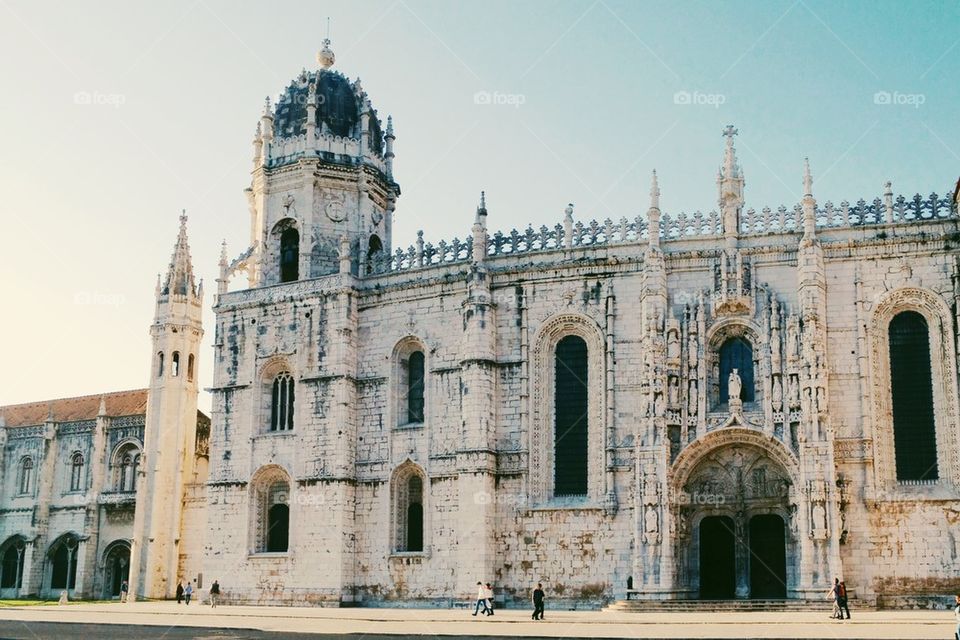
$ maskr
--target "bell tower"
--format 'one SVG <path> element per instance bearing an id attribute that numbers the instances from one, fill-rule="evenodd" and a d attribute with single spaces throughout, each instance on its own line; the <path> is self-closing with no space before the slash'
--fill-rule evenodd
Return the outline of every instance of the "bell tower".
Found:
<path id="1" fill-rule="evenodd" d="M 185 486 L 195 482 L 195 450 L 197 421 L 199 348 L 203 332 L 201 323 L 203 292 L 202 283 L 195 284 L 187 236 L 187 218 L 184 213 L 180 218 L 180 228 L 165 280 L 157 282 L 155 315 L 150 330 L 152 350 L 143 450 L 138 477 L 129 585 L 131 598 L 164 598 L 172 595 L 176 584 L 183 523 L 183 498 Z"/>
<path id="2" fill-rule="evenodd" d="M 339 269 L 341 239 L 349 241 L 352 273 L 356 274 L 375 269 L 379 258 L 390 253 L 392 242 L 392 216 L 400 190 L 393 177 L 394 133 L 392 121 L 388 117 L 385 130 L 359 80 L 352 81 L 332 68 L 336 60 L 327 38 L 317 58 L 318 68 L 298 74 L 273 105 L 268 97 L 253 140 L 252 185 L 246 190 L 251 218 L 251 250 L 246 265 L 252 287 L 295 281 L 337 273 Z"/>

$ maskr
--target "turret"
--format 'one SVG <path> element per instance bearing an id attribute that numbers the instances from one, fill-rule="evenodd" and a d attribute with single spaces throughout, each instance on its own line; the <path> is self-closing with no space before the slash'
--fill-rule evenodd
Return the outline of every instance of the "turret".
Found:
<path id="1" fill-rule="evenodd" d="M 738 240 L 740 215 L 744 202 L 744 191 L 745 181 L 740 167 L 737 160 L 733 137 L 739 133 L 732 125 L 728 125 L 722 132 L 726 139 L 726 145 L 723 162 L 717 176 L 718 194 L 718 204 L 721 211 L 723 230 L 728 250 L 736 249 Z"/>
<path id="2" fill-rule="evenodd" d="M 162 598 L 171 596 L 176 583 L 182 533 L 183 495 L 185 485 L 194 481 L 197 414 L 199 350 L 202 334 L 202 285 L 195 282 L 187 236 L 186 213 L 180 215 L 180 228 L 166 276 L 158 290 L 154 318 L 150 330 L 152 342 L 149 377 L 149 389 L 144 436 L 143 460 L 139 473 L 131 557 L 130 587 L 132 596 Z"/>

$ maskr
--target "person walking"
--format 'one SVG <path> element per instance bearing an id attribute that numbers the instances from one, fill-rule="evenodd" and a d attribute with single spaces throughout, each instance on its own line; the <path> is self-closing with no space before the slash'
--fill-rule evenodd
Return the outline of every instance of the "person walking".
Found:
<path id="1" fill-rule="evenodd" d="M 184 588 L 182 582 L 178 580 L 178 583 L 176 589 L 176 594 L 177 604 L 181 604 L 184 594 Z"/>
<path id="2" fill-rule="evenodd" d="M 127 597 L 129 589 L 128 581 L 123 580 L 121 584 L 120 595 L 120 599 L 121 603 L 127 603 Z"/>
<path id="3" fill-rule="evenodd" d="M 477 582 L 478 591 L 474 614 L 471 615 L 476 616 L 482 606 L 484 615 L 488 612 L 488 607 L 486 601 L 486 589 L 482 582 Z"/>
<path id="4" fill-rule="evenodd" d="M 848 598 L 844 580 L 840 581 L 838 587 L 838 614 L 842 620 L 844 611 L 846 614 L 846 619 L 850 619 L 850 612 L 848 606 Z"/>
<path id="5" fill-rule="evenodd" d="M 544 610 L 544 599 L 545 595 L 542 587 L 542 583 L 538 583 L 532 594 L 532 598 L 534 609 L 532 616 L 532 620 L 543 620 Z"/>
<path id="6" fill-rule="evenodd" d="M 485 588 L 485 595 L 488 606 L 487 616 L 491 616 L 494 615 L 494 592 L 492 587 L 490 583 L 486 583 Z"/>
<path id="7" fill-rule="evenodd" d="M 960 595 L 955 595 L 955 606 L 954 610 L 956 623 L 955 636 L 957 640 L 960 640 Z"/>
<path id="8" fill-rule="evenodd" d="M 835 581 L 831 588 L 828 592 L 827 596 L 833 603 L 833 609 L 830 617 L 833 619 L 842 620 L 842 615 L 840 611 L 839 598 L 840 589 L 839 578 L 835 578 Z"/>
<path id="9" fill-rule="evenodd" d="M 185 603 L 188 607 L 193 593 L 193 588 L 192 581 L 193 580 L 189 581 L 184 589 L 184 593 Z"/>
<path id="10" fill-rule="evenodd" d="M 209 595 L 211 608 L 215 608 L 217 607 L 220 594 L 220 586 L 217 580 L 214 580 L 211 586 Z"/>

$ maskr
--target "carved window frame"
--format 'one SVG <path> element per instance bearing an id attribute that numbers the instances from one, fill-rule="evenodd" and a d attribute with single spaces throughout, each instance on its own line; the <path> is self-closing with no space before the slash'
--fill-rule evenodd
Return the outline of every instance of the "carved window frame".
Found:
<path id="1" fill-rule="evenodd" d="M 871 350 L 872 425 L 874 445 L 874 473 L 878 499 L 895 500 L 934 500 L 955 497 L 960 483 L 960 450 L 958 440 L 956 349 L 952 315 L 945 301 L 935 292 L 916 287 L 907 287 L 888 292 L 879 300 L 872 314 L 869 327 Z M 913 482 L 897 480 L 892 413 L 892 391 L 890 373 L 889 324 L 895 316 L 904 311 L 918 312 L 927 322 L 931 360 L 930 367 L 933 392 L 934 415 L 939 477 L 936 481 Z"/>
<path id="2" fill-rule="evenodd" d="M 418 337 L 410 335 L 398 341 L 394 347 L 391 359 L 390 384 L 390 407 L 389 424 L 395 429 L 416 428 L 425 426 L 429 420 L 430 414 L 430 358 L 429 351 L 423 341 Z M 419 422 L 409 422 L 408 417 L 409 371 L 409 358 L 416 351 L 422 352 L 424 358 L 423 373 L 423 420 Z"/>
<path id="3" fill-rule="evenodd" d="M 278 465 L 266 465 L 255 472 L 249 484 L 249 516 L 248 551 L 250 555 L 283 556 L 290 555 L 294 547 L 296 514 L 293 508 L 295 502 L 292 498 L 292 482 L 290 476 L 284 468 Z M 288 508 L 288 527 L 287 550 L 280 552 L 268 552 L 269 533 L 268 529 L 270 508 L 277 504 L 286 504 Z"/>
<path id="4" fill-rule="evenodd" d="M 254 436 L 277 437 L 289 436 L 297 432 L 303 424 L 300 406 L 301 390 L 298 386 L 298 378 L 287 357 L 281 356 L 270 357 L 260 368 L 259 378 L 259 390 L 256 396 L 256 410 L 252 412 L 252 416 L 256 422 L 252 426 L 251 432 Z M 294 396 L 292 412 L 293 416 L 293 427 L 289 429 L 277 430 L 272 430 L 273 390 L 274 380 L 285 374 L 290 377 L 290 383 L 294 391 Z"/>
<path id="5" fill-rule="evenodd" d="M 424 469 L 408 458 L 394 470 L 390 482 L 390 518 L 391 528 L 390 551 L 392 555 L 429 556 L 431 531 L 429 514 L 430 482 Z M 421 504 L 423 512 L 422 550 L 416 551 L 407 551 L 407 513 L 410 502 L 409 489 L 409 480 L 415 476 L 421 479 Z"/>
<path id="6" fill-rule="evenodd" d="M 605 365 L 606 343 L 603 332 L 594 319 L 578 314 L 561 314 L 550 318 L 541 325 L 534 340 L 532 357 L 533 383 L 531 431 L 529 437 L 529 491 L 530 503 L 535 506 L 561 508 L 566 507 L 601 506 L 606 492 L 605 466 L 607 429 L 606 418 L 606 369 Z M 560 340 L 571 335 L 579 336 L 587 344 L 588 390 L 588 469 L 586 506 L 582 497 L 554 497 L 555 381 L 556 347 Z"/>
<path id="7" fill-rule="evenodd" d="M 726 404 L 727 400 L 715 396 L 714 389 L 719 389 L 721 385 L 718 377 L 720 368 L 720 350 L 727 341 L 734 338 L 741 338 L 750 344 L 752 351 L 754 391 L 754 400 L 747 404 L 759 408 L 764 407 L 767 400 L 766 391 L 762 382 L 762 372 L 764 368 L 764 359 L 768 358 L 765 340 L 761 340 L 761 332 L 749 319 L 742 317 L 733 317 L 720 320 L 708 329 L 706 340 L 705 361 L 706 389 L 700 391 L 706 394 L 707 412 L 716 411 L 719 406 Z"/>

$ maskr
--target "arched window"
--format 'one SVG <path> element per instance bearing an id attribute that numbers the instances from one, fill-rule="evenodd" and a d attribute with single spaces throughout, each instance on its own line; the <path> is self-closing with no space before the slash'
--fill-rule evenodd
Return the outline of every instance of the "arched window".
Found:
<path id="1" fill-rule="evenodd" d="M 725 341 L 721 346 L 719 352 L 720 365 L 719 370 L 719 403 L 724 404 L 728 402 L 729 396 L 729 378 L 732 371 L 736 369 L 741 381 L 740 399 L 744 402 L 753 402 L 755 398 L 753 359 L 752 346 L 748 341 L 740 337 L 733 337 Z"/>
<path id="2" fill-rule="evenodd" d="M 270 431 L 283 431 L 292 430 L 294 426 L 295 390 L 294 379 L 288 371 L 283 371 L 275 377 L 272 384 L 271 399 L 271 416 Z"/>
<path id="3" fill-rule="evenodd" d="M 367 255 L 366 272 L 371 273 L 376 272 L 380 266 L 380 262 L 383 256 L 383 247 L 380 238 L 376 235 L 371 235 L 369 239 Z"/>
<path id="4" fill-rule="evenodd" d="M 409 357 L 407 364 L 407 379 L 408 383 L 407 400 L 407 423 L 424 423 L 424 372 L 425 358 L 422 351 L 414 351 Z"/>
<path id="5" fill-rule="evenodd" d="M 62 589 L 75 589 L 77 565 L 77 550 L 78 542 L 73 536 L 67 535 L 60 539 L 51 549 L 49 556 L 51 563 L 51 571 L 50 588 L 55 590 Z"/>
<path id="6" fill-rule="evenodd" d="M 580 336 L 570 335 L 563 338 L 557 343 L 555 361 L 554 462 L 554 496 L 586 495 L 588 488 L 588 417 L 589 413 L 588 398 L 588 349 L 585 341 Z"/>
<path id="7" fill-rule="evenodd" d="M 422 503 L 423 481 L 419 475 L 414 475 L 409 478 L 407 496 L 408 500 L 406 530 L 406 551 L 416 552 L 423 551 L 423 507 Z"/>
<path id="8" fill-rule="evenodd" d="M 21 461 L 20 465 L 18 482 L 19 494 L 24 495 L 32 493 L 33 483 L 34 461 L 29 457 L 24 457 Z"/>
<path id="9" fill-rule="evenodd" d="M 290 490 L 289 478 L 283 470 L 278 467 L 269 467 L 257 473 L 251 484 L 253 493 L 252 500 L 255 510 L 255 518 L 253 534 L 253 550 L 258 553 L 278 553 L 287 552 L 289 548 L 290 518 L 289 500 Z"/>
<path id="10" fill-rule="evenodd" d="M 22 537 L 17 536 L 7 541 L 4 546 L 2 554 L 0 554 L 0 589 L 18 589 L 22 587 L 23 568 L 25 545 Z"/>
<path id="11" fill-rule="evenodd" d="M 409 461 L 396 470 L 392 483 L 392 491 L 394 527 L 394 551 L 399 552 L 423 552 L 425 548 L 424 494 L 425 475 L 420 467 Z"/>
<path id="12" fill-rule="evenodd" d="M 188 381 L 193 381 L 194 376 L 195 356 L 191 353 L 188 357 L 187 375 Z"/>
<path id="13" fill-rule="evenodd" d="M 174 351 L 172 355 L 171 368 L 171 375 L 176 378 L 179 374 L 180 364 L 180 356 L 179 352 Z"/>
<path id="14" fill-rule="evenodd" d="M 128 492 L 132 492 L 136 491 L 138 470 L 141 458 L 140 450 L 134 443 L 128 443 L 117 450 L 114 459 L 114 486 L 116 491 Z"/>
<path id="15" fill-rule="evenodd" d="M 164 373 L 164 354 L 162 351 L 158 353 L 157 376 L 158 378 L 162 378 Z"/>
<path id="16" fill-rule="evenodd" d="M 905 311 L 896 315 L 891 321 L 889 327 L 889 344 L 894 443 L 897 479 L 901 481 L 921 481 L 939 479 L 934 414 L 928 322 L 921 314 L 913 311 Z"/>
<path id="17" fill-rule="evenodd" d="M 71 457 L 70 491 L 80 491 L 84 489 L 84 476 L 83 472 L 84 466 L 84 458 L 83 454 L 79 452 L 75 452 Z"/>
<path id="18" fill-rule="evenodd" d="M 289 227 L 282 232 L 280 240 L 280 268 L 281 282 L 290 282 L 298 280 L 299 246 L 300 237 L 298 231 L 294 227 Z"/>

